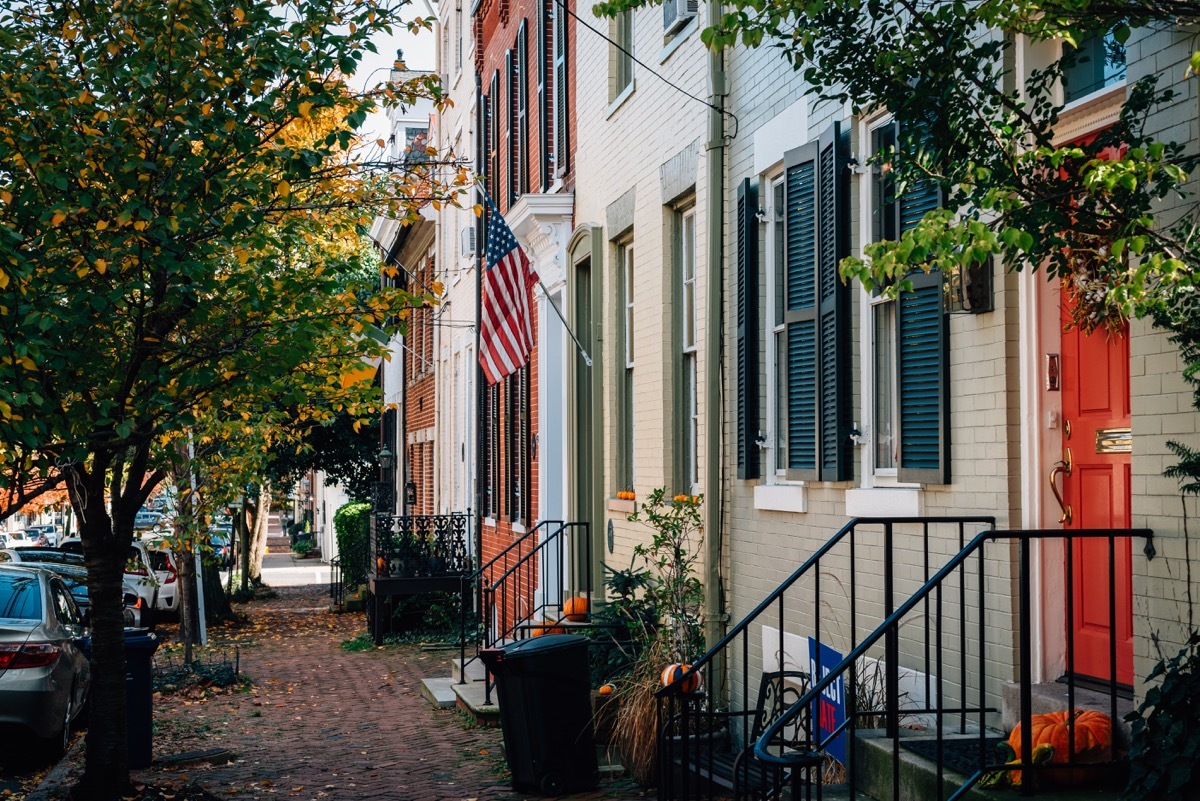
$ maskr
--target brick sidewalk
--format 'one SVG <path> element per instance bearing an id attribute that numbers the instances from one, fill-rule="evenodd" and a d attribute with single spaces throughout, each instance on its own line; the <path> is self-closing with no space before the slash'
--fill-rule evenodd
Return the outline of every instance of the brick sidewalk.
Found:
<path id="1" fill-rule="evenodd" d="M 417 692 L 422 676 L 448 676 L 449 651 L 422 651 L 410 645 L 353 653 L 339 649 L 339 644 L 362 630 L 362 615 L 328 613 L 323 587 L 283 589 L 278 598 L 244 607 L 253 624 L 228 636 L 241 647 L 241 670 L 254 680 L 250 693 L 219 694 L 200 702 L 176 694 L 155 699 L 155 757 L 226 747 L 237 756 L 233 763 L 157 767 L 134 773 L 137 779 L 155 783 L 192 781 L 228 798 L 269 797 L 339 801 L 376 798 L 386 801 L 509 801 L 527 797 L 511 790 L 501 755 L 501 731 L 467 727 L 465 718 L 453 711 L 433 709 Z M 642 799 L 642 791 L 629 781 L 619 781 L 570 799 Z"/>

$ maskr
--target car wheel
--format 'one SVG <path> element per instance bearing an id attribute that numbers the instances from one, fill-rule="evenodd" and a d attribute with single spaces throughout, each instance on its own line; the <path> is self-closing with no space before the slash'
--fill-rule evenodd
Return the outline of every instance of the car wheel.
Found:
<path id="1" fill-rule="evenodd" d="M 73 716 L 75 689 L 73 685 L 67 696 L 62 719 L 59 731 L 52 734 L 46 740 L 46 753 L 52 760 L 59 760 L 66 752 L 70 742 L 71 724 Z"/>

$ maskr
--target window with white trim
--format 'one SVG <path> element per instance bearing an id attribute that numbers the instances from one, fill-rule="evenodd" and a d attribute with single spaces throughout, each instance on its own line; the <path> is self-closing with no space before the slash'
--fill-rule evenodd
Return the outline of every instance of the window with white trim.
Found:
<path id="1" fill-rule="evenodd" d="M 698 356 L 696 329 L 696 218 L 694 208 L 680 214 L 679 225 L 679 248 L 681 287 L 681 310 L 682 404 L 680 408 L 683 415 L 683 450 L 682 459 L 684 488 L 690 494 L 697 494 L 699 486 L 698 459 Z"/>
<path id="2" fill-rule="evenodd" d="M 634 249 L 632 240 L 626 240 L 617 246 L 617 264 L 619 272 L 619 299 L 621 319 L 620 327 L 622 359 L 616 389 L 619 393 L 616 491 L 633 490 L 635 477 L 634 456 L 634 442 L 635 432 L 633 390 L 634 374 Z"/>

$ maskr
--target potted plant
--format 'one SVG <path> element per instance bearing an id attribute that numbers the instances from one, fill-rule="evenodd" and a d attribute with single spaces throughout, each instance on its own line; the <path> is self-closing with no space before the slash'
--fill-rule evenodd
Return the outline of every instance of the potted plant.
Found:
<path id="1" fill-rule="evenodd" d="M 705 592 L 697 573 L 703 532 L 702 495 L 669 495 L 664 487 L 653 490 L 640 509 L 628 517 L 629 521 L 646 523 L 651 529 L 650 539 L 634 548 L 634 560 L 641 559 L 645 569 L 615 572 L 608 583 L 619 581 L 626 586 L 626 596 L 618 595 L 613 605 L 639 611 L 627 613 L 626 624 L 630 631 L 632 655 L 627 673 L 613 681 L 616 706 L 613 735 L 624 766 L 642 785 L 651 785 L 656 778 L 657 692 L 661 687 L 662 668 L 671 663 L 689 663 L 704 652 L 701 611 Z"/>

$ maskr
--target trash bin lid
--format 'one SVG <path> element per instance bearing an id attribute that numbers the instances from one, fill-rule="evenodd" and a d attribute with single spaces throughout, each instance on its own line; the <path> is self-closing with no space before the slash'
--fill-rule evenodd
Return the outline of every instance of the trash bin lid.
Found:
<path id="1" fill-rule="evenodd" d="M 503 648 L 503 661 L 515 661 L 523 658 L 543 655 L 553 652 L 587 647 L 589 639 L 578 635 L 560 634 L 537 636 L 512 643 Z"/>
<path id="2" fill-rule="evenodd" d="M 152 652 L 156 651 L 160 643 L 158 637 L 154 633 L 144 629 L 132 629 L 125 632 L 124 642 L 127 650 L 147 651 Z"/>

